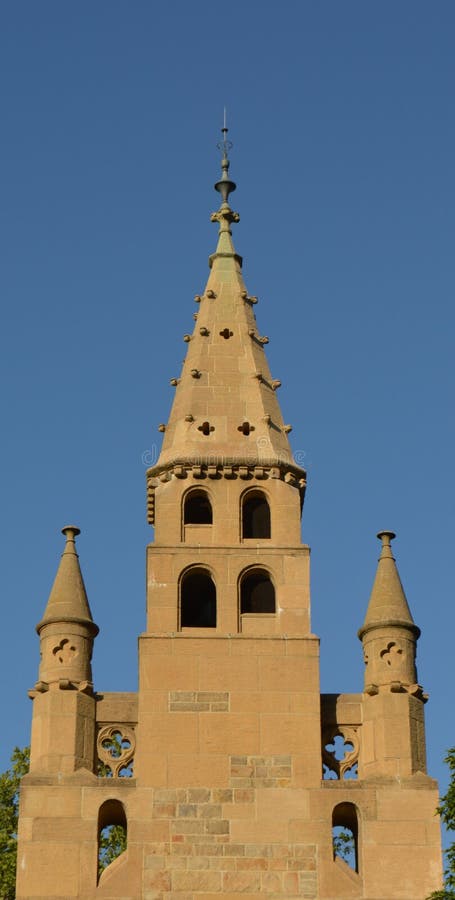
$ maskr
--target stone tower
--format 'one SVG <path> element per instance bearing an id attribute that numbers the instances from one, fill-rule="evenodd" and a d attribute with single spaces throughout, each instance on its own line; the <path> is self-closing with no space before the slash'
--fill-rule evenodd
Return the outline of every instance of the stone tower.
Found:
<path id="1" fill-rule="evenodd" d="M 220 208 L 211 218 L 220 226 L 205 293 L 197 297 L 194 332 L 185 336 L 187 354 L 180 377 L 173 379 L 176 391 L 157 464 L 147 472 L 148 516 L 156 537 L 147 549 L 147 625 L 139 641 L 139 686 L 137 694 L 98 692 L 92 686 L 90 660 L 97 627 L 93 622 L 75 549 L 76 527 L 63 529 L 68 540 L 45 613 L 38 627 L 41 646 L 40 677 L 33 691 L 32 764 L 21 791 L 17 898 L 31 900 L 105 897 L 117 900 L 213 900 L 217 897 L 325 900 L 422 900 L 441 883 L 437 785 L 426 773 L 423 705 L 426 698 L 417 682 L 415 655 L 419 631 L 412 619 L 391 550 L 392 532 L 381 532 L 382 550 L 365 621 L 359 632 L 365 655 L 365 685 L 362 693 L 320 695 L 318 638 L 310 631 L 309 547 L 301 543 L 300 527 L 306 480 L 304 471 L 295 464 L 277 398 L 279 383 L 270 373 L 255 313 L 256 298 L 249 294 L 242 277 L 242 260 L 233 247 L 231 228 L 239 218 L 228 203 L 235 186 L 229 177 L 228 144 L 224 129 Z M 98 875 L 100 834 L 113 824 L 126 831 L 126 849 Z M 340 829 L 351 838 L 347 860 L 340 856 Z"/>

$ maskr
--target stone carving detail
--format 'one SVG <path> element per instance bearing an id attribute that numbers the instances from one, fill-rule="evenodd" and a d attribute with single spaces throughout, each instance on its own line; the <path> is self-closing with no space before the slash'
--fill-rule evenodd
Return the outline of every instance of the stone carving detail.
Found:
<path id="1" fill-rule="evenodd" d="M 253 431 L 255 430 L 255 426 L 254 426 L 250 423 L 248 421 L 244 421 L 241 425 L 238 426 L 237 430 L 247 436 Z"/>
<path id="2" fill-rule="evenodd" d="M 351 779 L 357 777 L 357 767 L 359 752 L 359 736 L 357 727 L 353 726 L 337 725 L 331 729 L 327 729 L 323 735 L 323 765 L 324 779 Z"/>
<path id="3" fill-rule="evenodd" d="M 248 302 L 252 304 L 256 304 L 258 301 L 258 297 L 256 296 L 250 296 L 246 290 L 241 291 L 241 297 L 247 302 Z"/>
<path id="4" fill-rule="evenodd" d="M 78 655 L 78 650 L 67 638 L 60 640 L 60 643 L 53 648 L 52 653 L 61 665 L 69 665 Z"/>
<path id="5" fill-rule="evenodd" d="M 155 485 L 151 479 L 147 479 L 147 520 L 149 524 L 153 525 L 155 520 Z"/>
<path id="6" fill-rule="evenodd" d="M 104 726 L 99 730 L 97 738 L 98 768 L 98 774 L 105 777 L 132 777 L 135 748 L 135 732 L 130 726 L 113 724 Z"/>
<path id="7" fill-rule="evenodd" d="M 385 648 L 379 652 L 382 660 L 386 665 L 394 670 L 400 669 L 403 661 L 403 652 L 400 646 L 395 642 L 389 642 Z"/>
<path id="8" fill-rule="evenodd" d="M 208 421 L 204 421 L 199 427 L 198 425 L 198 431 L 201 431 L 204 435 L 208 436 L 209 434 L 215 430 L 213 425 L 212 427 Z"/>
<path id="9" fill-rule="evenodd" d="M 304 470 L 296 468 L 295 472 L 290 472 L 287 467 L 259 466 L 252 464 L 248 466 L 240 465 L 221 464 L 216 466 L 217 476 L 232 479 L 240 478 L 245 479 L 253 478 L 264 479 L 275 478 L 284 480 L 298 489 L 303 503 L 306 486 L 306 480 Z M 150 467 L 147 472 L 147 520 L 150 524 L 154 524 L 155 518 L 155 505 L 154 494 L 156 486 L 161 482 L 168 482 L 172 477 L 204 479 L 208 477 L 213 477 L 213 466 L 209 473 L 210 464 L 176 463 L 167 470 L 160 470 L 156 467 Z M 208 421 L 197 427 L 204 435 L 209 435 L 214 428 Z M 194 417 L 190 414 L 185 417 L 185 421 L 194 422 Z M 243 429 L 243 425 L 239 427 Z"/>

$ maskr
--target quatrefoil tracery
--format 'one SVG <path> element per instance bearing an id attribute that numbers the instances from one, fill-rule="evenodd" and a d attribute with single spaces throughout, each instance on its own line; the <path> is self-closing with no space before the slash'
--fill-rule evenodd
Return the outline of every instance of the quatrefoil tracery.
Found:
<path id="1" fill-rule="evenodd" d="M 400 668 L 403 661 L 403 652 L 400 646 L 394 642 L 389 642 L 385 648 L 380 653 L 380 657 L 386 664 L 388 666 L 394 669 Z"/>
<path id="2" fill-rule="evenodd" d="M 74 658 L 78 656 L 78 652 L 77 647 L 65 638 L 60 641 L 58 645 L 53 648 L 52 653 L 57 658 L 58 662 L 64 665 L 70 664 Z"/>
<path id="3" fill-rule="evenodd" d="M 326 730 L 323 736 L 323 747 L 322 751 L 323 759 L 323 765 L 331 773 L 340 780 L 351 777 L 355 777 L 359 753 L 359 738 L 356 726 L 337 726 Z M 329 773 L 326 777 L 331 777 Z"/>
<path id="4" fill-rule="evenodd" d="M 132 772 L 132 766 L 135 750 L 135 734 L 133 729 L 128 726 L 123 725 L 108 725 L 101 728 L 97 737 L 97 747 L 98 757 L 102 767 L 105 767 L 107 775 L 115 778 L 120 777 L 131 776 Z"/>

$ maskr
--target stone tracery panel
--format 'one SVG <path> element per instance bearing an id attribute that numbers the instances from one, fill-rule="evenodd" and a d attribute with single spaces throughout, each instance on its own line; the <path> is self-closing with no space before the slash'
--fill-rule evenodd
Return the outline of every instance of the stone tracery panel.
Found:
<path id="1" fill-rule="evenodd" d="M 67 638 L 63 638 L 58 644 L 53 647 L 52 652 L 53 656 L 63 665 L 68 665 L 78 656 L 79 652 L 76 645 Z"/>
<path id="2" fill-rule="evenodd" d="M 322 755 L 321 761 L 324 781 L 354 779 L 358 778 L 359 757 L 362 735 L 362 727 L 361 694 L 321 694 L 322 734 L 321 732 Z"/>
<path id="3" fill-rule="evenodd" d="M 323 736 L 323 747 L 322 752 L 323 758 L 324 778 L 335 778 L 342 779 L 356 777 L 359 752 L 359 741 L 358 730 L 355 726 L 337 725 L 330 728 L 325 728 Z"/>
<path id="4" fill-rule="evenodd" d="M 109 724 L 100 728 L 97 737 L 98 771 L 99 776 L 116 778 L 123 777 L 132 777 L 133 771 L 134 756 L 136 744 L 134 728 L 124 724 Z"/>

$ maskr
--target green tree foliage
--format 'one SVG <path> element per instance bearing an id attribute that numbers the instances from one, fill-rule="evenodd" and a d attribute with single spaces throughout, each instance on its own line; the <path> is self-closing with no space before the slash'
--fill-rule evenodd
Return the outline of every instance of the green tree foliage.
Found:
<path id="1" fill-rule="evenodd" d="M 449 750 L 445 760 L 449 768 L 450 774 L 450 780 L 448 789 L 446 794 L 441 797 L 440 804 L 437 810 L 441 817 L 442 821 L 446 826 L 449 831 L 455 831 L 455 746 Z M 428 900 L 455 900 L 455 840 L 445 853 L 446 861 L 446 868 L 444 874 L 444 887 L 441 891 L 433 892 Z"/>
<path id="2" fill-rule="evenodd" d="M 338 856 L 342 859 L 350 864 L 355 851 L 355 846 L 354 839 L 352 832 L 341 829 L 333 835 L 333 846 L 334 856 Z"/>
<path id="3" fill-rule="evenodd" d="M 28 747 L 21 749 L 15 747 L 11 757 L 11 768 L 0 775 L 0 900 L 14 900 L 15 896 L 17 844 L 19 793 L 20 780 L 29 770 L 30 751 Z"/>
<path id="4" fill-rule="evenodd" d="M 126 829 L 121 825 L 111 825 L 102 830 L 100 835 L 98 865 L 99 874 L 125 850 L 126 850 L 127 842 Z"/>

